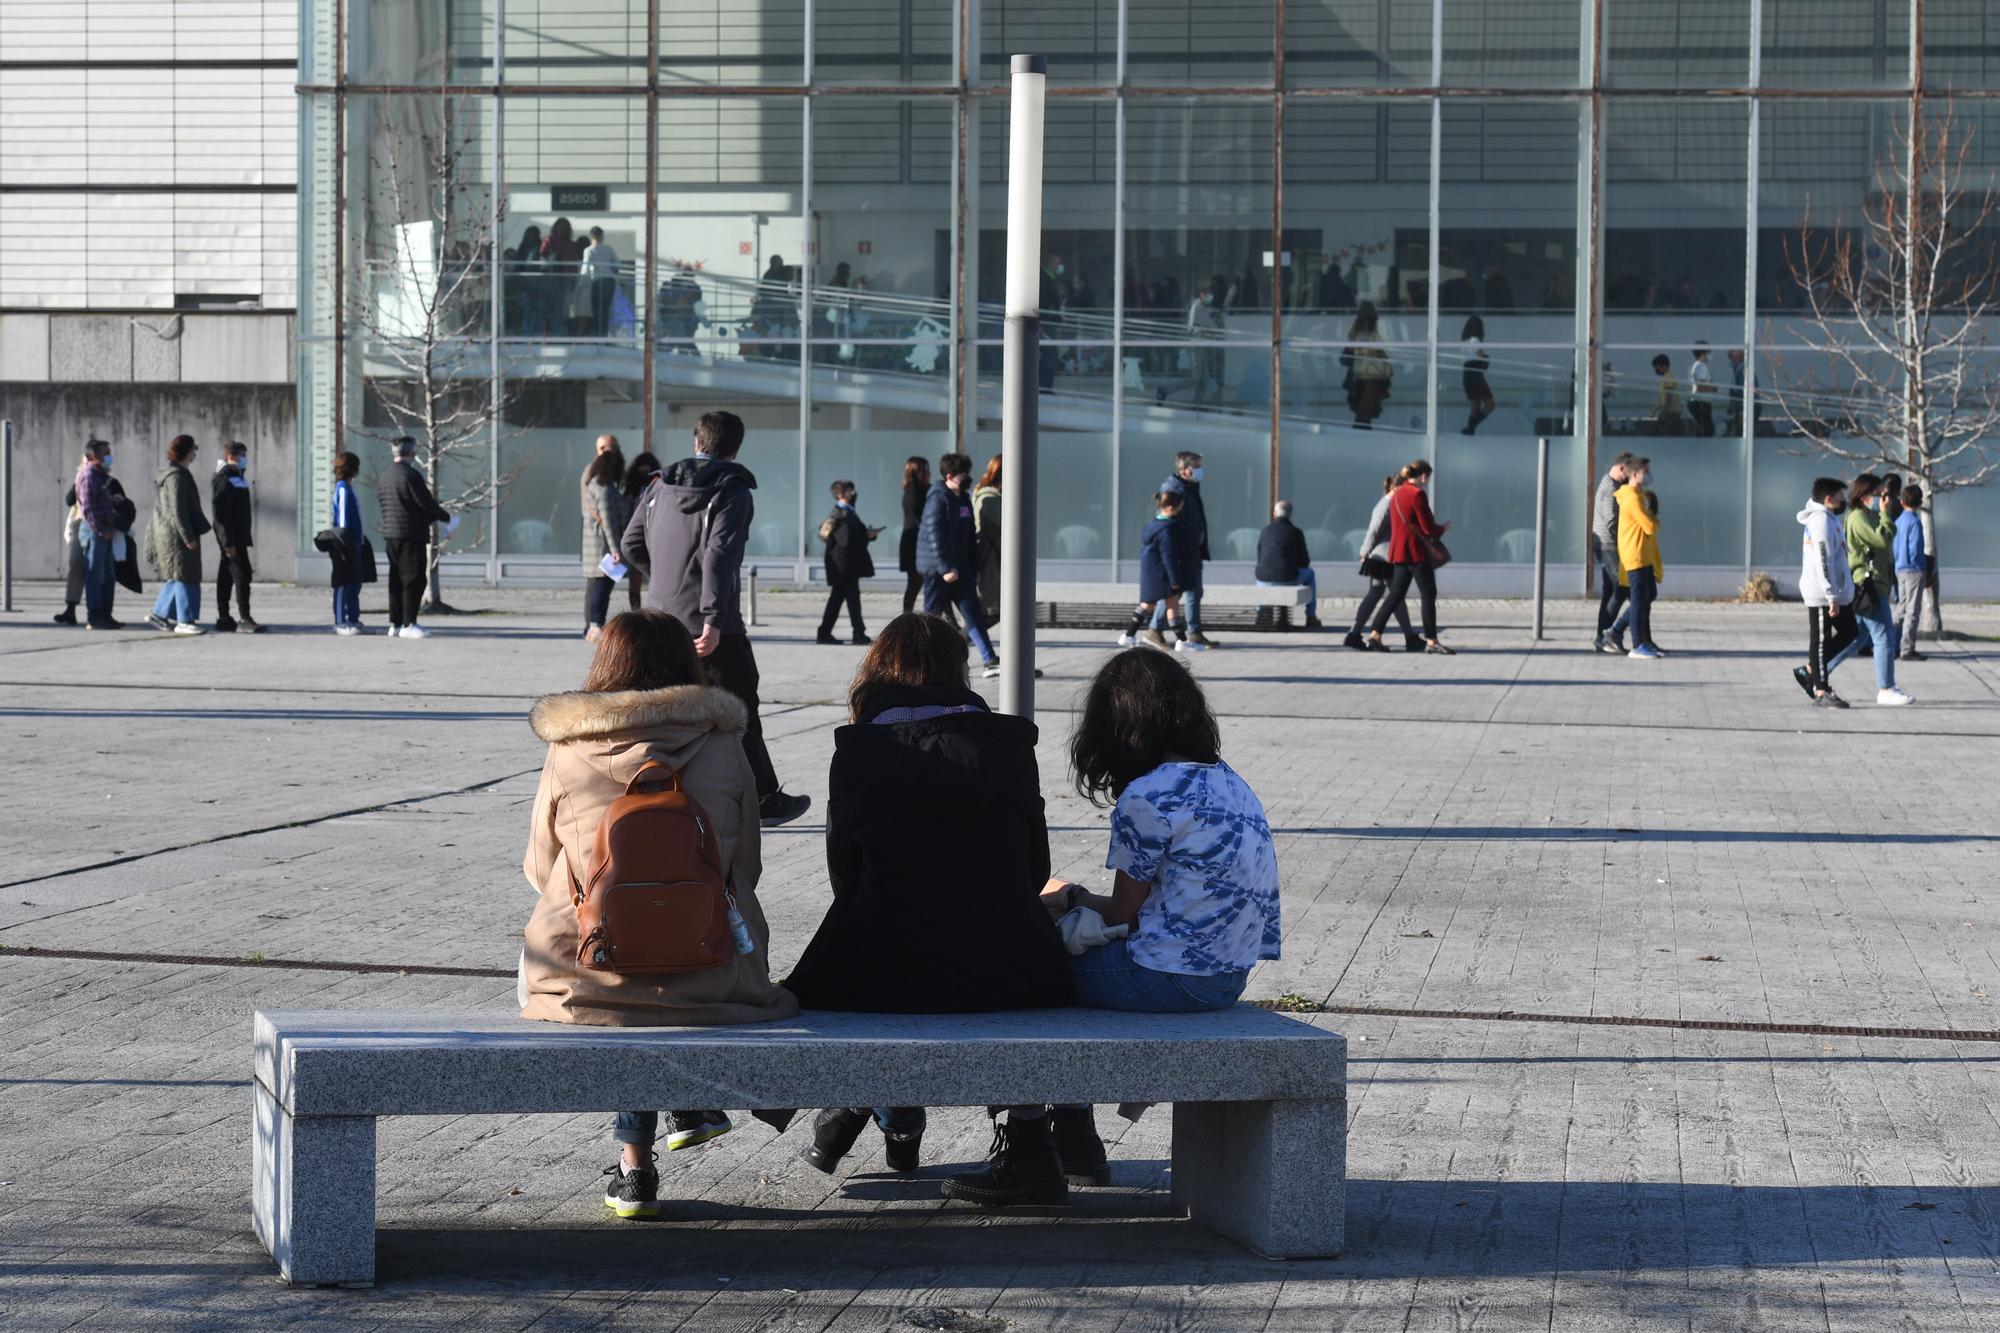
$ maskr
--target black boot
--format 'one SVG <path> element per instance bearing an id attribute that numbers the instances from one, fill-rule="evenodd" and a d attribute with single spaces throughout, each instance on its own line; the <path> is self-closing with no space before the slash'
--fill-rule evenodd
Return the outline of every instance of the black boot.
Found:
<path id="1" fill-rule="evenodd" d="M 942 1184 L 943 1197 L 991 1208 L 1025 1205 L 1057 1205 L 1066 1202 L 1067 1190 L 1063 1166 L 1056 1152 L 1047 1116 L 1019 1120 L 1010 1114 L 1005 1123 L 997 1123 L 988 1167 L 980 1172 L 956 1175 Z"/>
<path id="2" fill-rule="evenodd" d="M 74 626 L 78 624 L 76 603 L 68 603 L 64 610 L 53 617 L 53 623 Z"/>
<path id="3" fill-rule="evenodd" d="M 1051 1107 L 1050 1117 L 1053 1141 L 1067 1182 L 1072 1185 L 1103 1187 L 1111 1184 L 1111 1174 L 1104 1145 L 1095 1128 L 1092 1108 L 1087 1105 L 1072 1107 Z"/>
<path id="4" fill-rule="evenodd" d="M 884 1131 L 884 1150 L 885 1160 L 890 1170 L 902 1174 L 914 1173 L 918 1169 L 923 1130 L 921 1127 L 913 1132 L 905 1133 Z"/>
<path id="5" fill-rule="evenodd" d="M 830 1108 L 818 1112 L 813 1127 L 813 1143 L 800 1154 L 806 1162 L 824 1173 L 833 1174 L 842 1158 L 850 1151 L 869 1118 L 868 1111 L 849 1108 Z"/>

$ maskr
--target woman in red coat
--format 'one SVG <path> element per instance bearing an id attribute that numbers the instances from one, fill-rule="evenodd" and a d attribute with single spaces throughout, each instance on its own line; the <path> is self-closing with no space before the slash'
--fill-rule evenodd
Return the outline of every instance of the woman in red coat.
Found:
<path id="1" fill-rule="evenodd" d="M 1420 591 L 1422 630 L 1426 653 L 1451 655 L 1454 651 L 1439 642 L 1436 621 L 1436 578 L 1425 539 L 1441 538 L 1451 525 L 1436 521 L 1426 494 L 1434 473 L 1431 463 L 1418 459 L 1402 469 L 1402 480 L 1391 495 L 1389 560 L 1394 569 L 1388 592 L 1377 608 L 1365 646 L 1372 651 L 1386 651 L 1381 636 L 1388 619 L 1405 605 L 1410 584 L 1414 581 Z"/>

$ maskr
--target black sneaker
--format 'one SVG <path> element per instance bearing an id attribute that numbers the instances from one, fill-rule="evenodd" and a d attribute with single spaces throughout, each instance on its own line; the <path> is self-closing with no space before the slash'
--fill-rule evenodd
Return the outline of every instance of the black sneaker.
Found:
<path id="1" fill-rule="evenodd" d="M 1815 684 L 1810 668 L 1806 666 L 1797 666 L 1792 674 L 1795 681 L 1810 700 L 1815 698 Z"/>
<path id="2" fill-rule="evenodd" d="M 835 635 L 828 631 L 819 631 L 816 635 L 815 642 L 820 645 L 827 645 L 838 646 L 841 641 Z"/>
<path id="3" fill-rule="evenodd" d="M 253 634 L 264 633 L 266 626 L 246 616 L 238 620 L 237 625 L 238 632 L 245 632 Z"/>
<path id="4" fill-rule="evenodd" d="M 156 614 L 149 613 L 146 617 L 146 622 L 155 629 L 164 633 L 174 632 L 175 623 Z"/>
<path id="5" fill-rule="evenodd" d="M 1071 1185 L 1103 1187 L 1111 1184 L 1111 1174 L 1104 1145 L 1095 1128 L 1092 1108 L 1088 1105 L 1076 1107 L 1051 1107 L 1050 1117 L 1053 1140 L 1067 1183 Z"/>
<path id="6" fill-rule="evenodd" d="M 978 1172 L 955 1175 L 941 1185 L 943 1197 L 990 1208 L 1027 1205 L 1058 1205 L 1066 1202 L 1067 1190 L 1063 1164 L 1057 1155 L 1047 1115 L 1029 1120 L 1017 1119 L 1010 1114 L 1005 1122 L 996 1124 L 988 1168 Z"/>
<path id="7" fill-rule="evenodd" d="M 87 628 L 91 630 L 120 630 L 124 628 L 124 622 L 108 617 L 102 620 L 92 620 L 87 623 Z"/>
<path id="8" fill-rule="evenodd" d="M 850 641 L 853 646 L 871 646 L 874 640 L 865 633 L 856 632 Z"/>
<path id="9" fill-rule="evenodd" d="M 604 1203 L 622 1219 L 654 1218 L 659 1216 L 660 1208 L 658 1198 L 659 1176 L 656 1168 L 650 1164 L 628 1172 L 617 1162 L 602 1173 L 611 1178 L 605 1188 Z"/>
<path id="10" fill-rule="evenodd" d="M 1849 709 L 1848 703 L 1835 693 L 1830 690 L 1823 694 L 1816 695 L 1813 702 L 1816 706 L 1835 709 Z"/>
<path id="11" fill-rule="evenodd" d="M 812 1144 L 801 1152 L 802 1159 L 822 1173 L 833 1174 L 839 1163 L 850 1150 L 870 1118 L 868 1111 L 852 1108 L 830 1108 L 819 1111 L 814 1120 Z"/>
<path id="12" fill-rule="evenodd" d="M 75 605 L 70 605 L 63 611 L 58 613 L 52 618 L 54 623 L 62 625 L 74 626 L 79 623 Z"/>
<path id="13" fill-rule="evenodd" d="M 765 828 L 778 827 L 793 821 L 801 816 L 811 807 L 812 798 L 805 795 L 793 795 L 778 791 L 760 799 L 760 825 Z"/>
<path id="14" fill-rule="evenodd" d="M 1359 632 L 1350 631 L 1343 637 L 1343 646 L 1349 649 L 1367 651 L 1367 642 Z"/>
<path id="15" fill-rule="evenodd" d="M 1421 653 L 1427 651 L 1428 642 L 1419 635 L 1405 635 L 1404 650 L 1411 653 Z"/>
<path id="16" fill-rule="evenodd" d="M 696 1111 L 675 1111 L 670 1113 L 671 1128 L 667 1140 L 668 1151 L 697 1147 L 730 1132 L 734 1126 L 726 1114 L 718 1110 L 700 1110 Z"/>
<path id="17" fill-rule="evenodd" d="M 908 1133 L 884 1132 L 884 1150 L 885 1160 L 890 1170 L 903 1174 L 913 1173 L 918 1169 L 923 1130 Z"/>
<path id="18" fill-rule="evenodd" d="M 218 619 L 214 624 L 214 632 L 221 633 L 232 633 L 236 632 L 238 625 L 236 621 L 229 619 Z"/>
<path id="19" fill-rule="evenodd" d="M 1906 648 L 1900 655 L 1903 661 L 1922 661 L 1927 660 L 1927 656 L 1913 648 Z M 74 623 L 73 619 L 68 623 Z"/>

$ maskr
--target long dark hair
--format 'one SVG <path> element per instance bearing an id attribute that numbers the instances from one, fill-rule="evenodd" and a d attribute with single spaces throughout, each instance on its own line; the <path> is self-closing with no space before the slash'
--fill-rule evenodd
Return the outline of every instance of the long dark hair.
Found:
<path id="1" fill-rule="evenodd" d="M 681 621 L 667 612 L 649 608 L 619 614 L 605 626 L 581 689 L 588 692 L 653 690 L 686 685 L 706 685 L 707 678 L 688 631 Z"/>
<path id="2" fill-rule="evenodd" d="M 622 483 L 626 472 L 626 465 L 622 453 L 614 447 L 595 456 L 586 471 L 585 480 L 590 483 L 604 483 L 616 488 Z"/>
<path id="3" fill-rule="evenodd" d="M 914 487 L 928 487 L 930 467 L 928 460 L 920 456 L 911 456 L 906 461 L 903 476 L 903 483 L 905 490 Z"/>
<path id="4" fill-rule="evenodd" d="M 910 612 L 895 618 L 878 635 L 857 670 L 849 690 L 850 721 L 861 722 L 881 696 L 897 689 L 965 686 L 967 678 L 968 648 L 956 629 L 941 617 Z"/>
<path id="5" fill-rule="evenodd" d="M 626 468 L 623 489 L 628 498 L 635 498 L 662 469 L 657 457 L 649 451 L 635 456 Z"/>
<path id="6" fill-rule="evenodd" d="M 1351 323 L 1348 333 L 1349 339 L 1366 334 L 1375 334 L 1378 329 L 1378 311 L 1373 301 L 1361 301 L 1358 306 L 1356 314 Z"/>
<path id="7" fill-rule="evenodd" d="M 1095 805 L 1116 800 L 1130 783 L 1174 756 L 1201 764 L 1220 761 L 1218 723 L 1191 672 L 1173 656 L 1141 646 L 1111 656 L 1088 689 L 1071 744 L 1071 764 L 1077 792 Z"/>

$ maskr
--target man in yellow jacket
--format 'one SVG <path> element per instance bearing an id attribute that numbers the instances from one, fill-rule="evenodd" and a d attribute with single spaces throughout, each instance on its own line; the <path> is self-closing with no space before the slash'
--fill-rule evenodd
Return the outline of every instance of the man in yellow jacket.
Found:
<path id="1" fill-rule="evenodd" d="M 1627 657 L 1650 660 L 1664 655 L 1651 640 L 1650 610 L 1664 572 L 1657 538 L 1659 523 L 1647 486 L 1650 480 L 1650 460 L 1634 459 L 1626 465 L 1627 483 L 1614 494 L 1618 508 L 1617 541 L 1621 572 L 1629 586 L 1632 644 Z"/>

